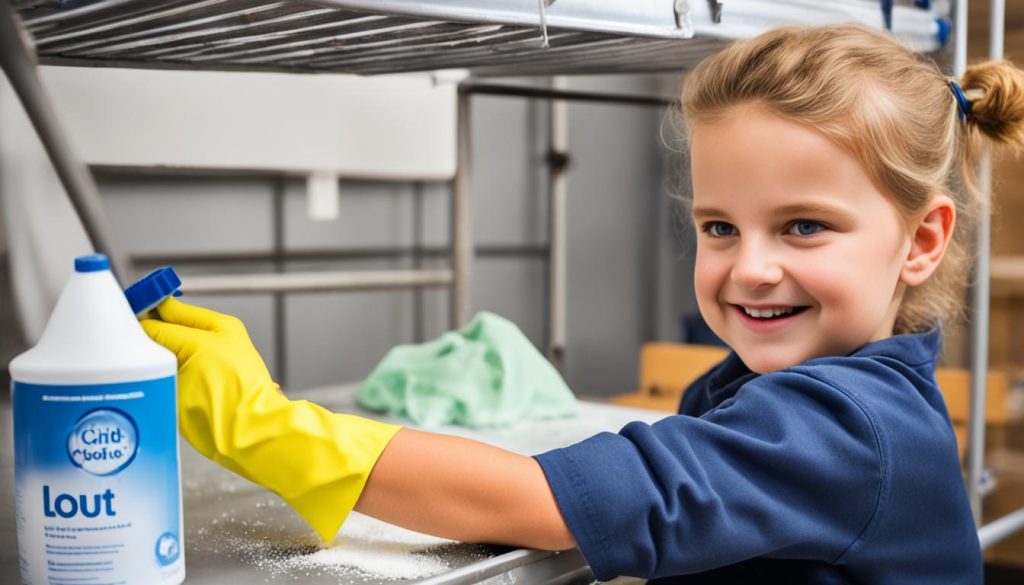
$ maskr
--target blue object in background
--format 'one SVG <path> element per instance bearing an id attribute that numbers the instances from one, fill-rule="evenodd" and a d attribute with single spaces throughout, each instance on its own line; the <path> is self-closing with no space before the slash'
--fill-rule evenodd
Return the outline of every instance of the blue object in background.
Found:
<path id="1" fill-rule="evenodd" d="M 681 334 L 679 339 L 683 343 L 708 345 L 728 348 L 728 345 L 717 336 L 710 328 L 699 313 L 695 312 L 693 313 L 686 313 L 681 316 L 679 321 Z"/>
<path id="2" fill-rule="evenodd" d="M 936 21 L 938 28 L 937 36 L 940 43 L 940 48 L 944 48 L 952 32 L 952 24 L 947 20 L 943 18 L 936 18 Z"/>

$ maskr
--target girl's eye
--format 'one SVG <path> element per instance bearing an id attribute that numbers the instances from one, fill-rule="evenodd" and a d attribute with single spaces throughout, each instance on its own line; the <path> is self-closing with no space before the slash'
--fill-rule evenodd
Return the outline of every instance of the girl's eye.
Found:
<path id="1" fill-rule="evenodd" d="M 719 221 L 711 221 L 706 223 L 702 227 L 702 231 L 708 234 L 712 237 L 721 238 L 730 236 L 736 233 L 735 227 L 727 223 Z"/>
<path id="2" fill-rule="evenodd" d="M 792 223 L 788 229 L 788 233 L 803 237 L 811 236 L 825 229 L 825 226 L 819 222 L 810 220 L 797 220 Z"/>

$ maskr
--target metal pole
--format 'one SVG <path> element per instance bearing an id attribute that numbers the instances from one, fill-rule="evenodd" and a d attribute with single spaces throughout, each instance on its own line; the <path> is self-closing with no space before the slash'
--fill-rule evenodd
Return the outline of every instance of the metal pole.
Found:
<path id="1" fill-rule="evenodd" d="M 115 242 L 102 205 L 96 184 L 88 168 L 76 157 L 59 124 L 56 114 L 38 77 L 34 57 L 28 47 L 10 3 L 0 0 L 0 64 L 21 101 L 80 220 L 93 249 L 109 256 L 113 272 L 124 282 L 130 278 L 127 260 Z"/>
<path id="2" fill-rule="evenodd" d="M 282 387 L 286 388 L 290 387 L 287 364 L 287 323 L 286 306 L 287 298 L 284 292 L 272 292 L 272 302 L 275 357 L 277 380 Z M 277 178 L 272 183 L 272 240 L 274 263 L 274 272 L 280 274 L 286 272 L 285 205 L 285 194 L 286 186 L 283 178 Z"/>
<path id="3" fill-rule="evenodd" d="M 567 217 L 568 115 L 568 104 L 563 100 L 552 100 L 549 105 L 549 150 L 548 157 L 550 206 L 549 215 L 549 320 L 548 359 L 561 372 L 566 344 L 566 282 L 567 258 L 566 221 Z M 564 78 L 556 77 L 551 80 L 551 88 L 556 91 L 562 89 Z"/>
<path id="4" fill-rule="evenodd" d="M 980 528 L 978 532 L 980 545 L 983 550 L 988 548 L 1000 542 L 1006 538 L 1021 530 L 1024 525 L 1024 509 L 1020 509 L 1002 517 Z"/>
<path id="5" fill-rule="evenodd" d="M 193 294 L 271 293 L 280 292 L 308 292 L 346 290 L 372 290 L 402 288 L 451 286 L 453 282 L 452 272 L 446 269 L 436 270 L 345 271 L 337 272 L 328 271 L 216 275 L 191 275 L 183 280 L 182 292 Z"/>
<path id="6" fill-rule="evenodd" d="M 424 187 L 423 182 L 418 181 L 413 184 L 413 214 L 412 239 L 413 243 L 412 264 L 414 270 L 422 270 L 424 263 L 424 224 Z M 415 288 L 412 295 L 413 333 L 414 343 L 423 343 L 426 339 L 424 321 L 424 294 L 420 288 Z"/>
<path id="7" fill-rule="evenodd" d="M 457 167 L 453 188 L 451 210 L 451 227 L 452 267 L 453 281 L 451 299 L 451 328 L 456 329 L 469 322 L 470 300 L 470 264 L 472 259 L 473 247 L 471 232 L 470 156 L 471 150 L 471 112 L 470 103 L 471 97 L 467 94 L 459 92 L 457 102 Z"/>
<path id="8" fill-rule="evenodd" d="M 972 382 L 971 395 L 971 402 L 972 410 L 969 415 L 968 426 L 968 446 L 966 454 L 967 478 L 967 489 L 969 502 L 976 525 L 980 525 L 980 471 L 975 471 L 975 461 L 980 459 L 976 454 L 974 448 L 977 444 L 973 439 L 977 425 L 973 422 L 976 413 L 973 409 L 975 394 Z M 967 54 L 967 0 L 955 0 L 954 27 L 953 77 L 958 80 L 962 78 L 966 68 Z M 970 336 L 971 348 L 969 357 L 973 380 L 973 369 L 976 361 L 977 353 L 974 343 L 976 337 L 974 329 L 980 318 L 977 301 L 976 290 L 972 283 L 970 288 L 971 324 Z"/>
<path id="9" fill-rule="evenodd" d="M 983 211 L 977 230 L 976 239 L 977 249 L 973 282 L 970 288 L 972 312 L 970 331 L 971 360 L 970 395 L 971 405 L 968 426 L 968 443 L 967 460 L 970 504 L 977 526 L 981 524 L 982 500 L 981 485 L 984 463 L 985 423 L 988 359 L 989 349 L 988 344 L 990 305 L 989 261 L 991 233 L 990 206 L 992 168 L 990 152 L 986 152 L 981 158 L 979 166 L 979 182 L 984 196 Z"/>
<path id="10" fill-rule="evenodd" d="M 558 554 L 553 552 L 527 549 L 519 549 L 493 557 L 420 581 L 418 585 L 470 585 L 478 583 L 492 577 L 501 576 L 502 580 L 512 570 L 553 557 Z M 575 556 L 570 550 L 563 554 Z"/>
<path id="11" fill-rule="evenodd" d="M 678 105 L 678 101 L 674 99 L 638 95 L 614 94 L 590 91 L 566 90 L 559 84 L 554 83 L 547 89 L 543 88 L 502 84 L 491 84 L 474 82 L 463 84 L 460 88 L 460 92 L 478 95 L 487 95 L 503 97 L 519 97 L 533 99 L 543 99 L 577 101 L 600 103 L 613 103 L 627 105 L 665 107 L 673 107 Z"/>
<path id="12" fill-rule="evenodd" d="M 968 0 L 955 0 L 954 25 L 954 48 L 953 75 L 959 79 L 963 74 L 966 68 L 967 56 L 967 31 L 968 17 L 967 4 Z"/>
<path id="13" fill-rule="evenodd" d="M 968 494 L 976 524 L 980 525 L 982 520 L 982 502 L 981 485 L 984 461 L 986 380 L 988 371 L 990 300 L 991 206 L 992 174 L 991 149 L 987 148 L 980 159 L 979 174 L 979 186 L 982 192 L 983 209 L 977 232 L 974 282 L 971 288 L 973 311 L 971 325 L 971 408 L 968 429 Z M 989 57 L 993 60 L 1003 59 L 1005 7 L 1005 0 L 990 0 L 990 34 Z"/>

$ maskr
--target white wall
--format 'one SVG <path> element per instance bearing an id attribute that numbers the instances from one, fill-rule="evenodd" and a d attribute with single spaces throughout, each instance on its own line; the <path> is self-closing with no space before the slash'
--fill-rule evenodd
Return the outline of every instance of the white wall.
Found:
<path id="1" fill-rule="evenodd" d="M 455 84 L 435 82 L 428 73 L 366 77 L 351 75 L 294 75 L 279 73 L 225 72 L 62 67 L 48 66 L 39 68 L 41 78 L 59 112 L 64 116 L 71 141 L 89 164 L 285 170 L 302 173 L 319 169 L 352 177 L 448 178 L 455 173 Z"/>

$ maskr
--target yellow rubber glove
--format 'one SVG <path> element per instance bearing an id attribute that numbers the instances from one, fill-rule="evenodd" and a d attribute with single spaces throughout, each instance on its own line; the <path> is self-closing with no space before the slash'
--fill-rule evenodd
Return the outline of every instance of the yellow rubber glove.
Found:
<path id="1" fill-rule="evenodd" d="M 275 492 L 290 504 L 324 540 L 332 539 L 356 503 L 377 460 L 399 427 L 352 415 L 335 413 L 307 401 L 290 400 L 280 392 L 239 319 L 168 298 L 156 308 L 160 320 L 145 319 L 140 322 L 149 336 L 178 355 L 178 400 L 180 432 L 196 450 L 219 464 Z"/>

